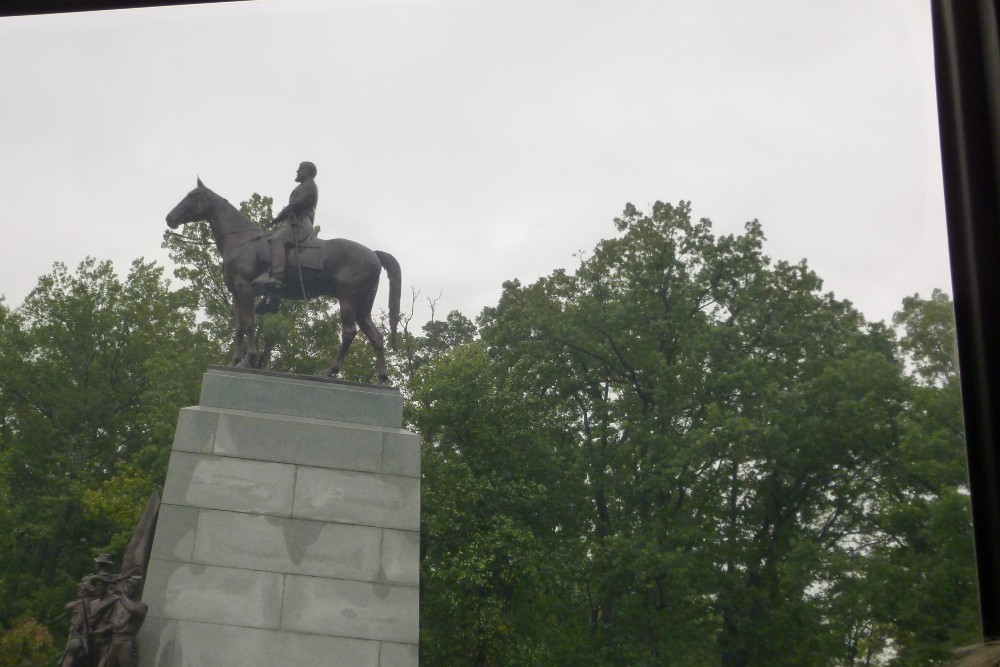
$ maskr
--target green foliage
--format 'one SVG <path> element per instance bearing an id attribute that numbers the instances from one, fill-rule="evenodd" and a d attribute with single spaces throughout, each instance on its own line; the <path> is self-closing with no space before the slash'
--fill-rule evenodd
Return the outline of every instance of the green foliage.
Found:
<path id="1" fill-rule="evenodd" d="M 54 639 L 48 629 L 33 619 L 29 618 L 18 622 L 8 629 L 0 631 L 0 667 L 35 667 L 39 665 L 55 663 L 57 657 Z"/>
<path id="2" fill-rule="evenodd" d="M 170 291 L 159 266 L 136 260 L 123 281 L 110 263 L 87 258 L 73 274 L 61 263 L 43 278 L 18 309 L 0 308 L 0 538 L 0 578 L 5 605 L 0 612 L 0 624 L 27 613 L 46 620 L 72 596 L 76 580 L 92 566 L 91 559 L 100 551 L 115 551 L 126 543 L 135 521 L 127 506 L 133 501 L 141 511 L 152 490 L 163 483 L 178 408 L 196 402 L 200 380 L 212 348 L 195 326 L 195 312 L 186 294 Z"/>
<path id="3" fill-rule="evenodd" d="M 582 489 L 568 472 L 568 451 L 573 442 L 553 418 L 554 405 L 545 396 L 524 396 L 509 376 L 497 375 L 482 343 L 469 341 L 413 379 L 415 398 L 427 407 L 416 414 L 418 428 L 434 435 L 423 454 L 425 512 L 422 527 L 424 550 L 423 593 L 424 661 L 433 664 L 549 664 L 555 653 L 575 655 L 581 648 L 571 626 L 539 624 L 539 619 L 573 610 L 567 599 L 579 594 L 565 566 L 582 558 L 581 544 L 567 544 L 561 533 L 579 534 L 578 515 L 572 504 L 582 498 Z M 439 327 L 424 327 L 427 332 L 441 331 Z M 467 331 L 463 322 L 456 329 Z M 481 389 L 470 393 L 470 385 Z M 533 416 L 524 420 L 525 410 Z"/>
<path id="4" fill-rule="evenodd" d="M 691 221 L 688 203 L 656 204 L 648 215 L 629 205 L 615 222 L 621 236 L 601 242 L 572 274 L 559 270 L 529 286 L 508 282 L 496 307 L 484 309 L 476 340 L 465 334 L 433 344 L 437 331 L 463 333 L 459 316 L 426 329 L 425 357 L 414 354 L 413 421 L 425 438 L 423 661 L 427 664 L 773 665 L 908 664 L 918 644 L 938 646 L 937 657 L 976 630 L 969 603 L 970 545 L 962 476 L 961 436 L 942 376 L 950 330 L 938 326 L 947 299 L 937 292 L 928 306 L 911 297 L 896 322 L 909 330 L 901 345 L 884 325 L 867 323 L 848 303 L 821 292 L 822 282 L 804 263 L 771 262 L 764 254 L 759 223 L 747 223 L 744 234 L 714 237 L 709 220 Z M 920 532 L 930 530 L 945 553 L 937 564 L 913 559 Z M 920 636 L 941 617 L 925 613 L 928 607 L 950 615 L 949 630 Z M 890 581 L 911 591 L 888 603 Z M 902 353 L 919 372 L 917 384 L 904 373 Z M 927 484 L 948 486 L 931 503 Z"/>
<path id="5" fill-rule="evenodd" d="M 888 537 L 872 557 L 869 577 L 875 596 L 875 605 L 890 626 L 896 654 L 893 665 L 951 664 L 955 648 L 975 643 L 980 636 L 973 546 L 971 542 L 972 523 L 967 474 L 960 388 L 954 352 L 955 336 L 953 308 L 949 298 L 936 289 L 926 301 L 917 295 L 904 299 L 903 308 L 893 319 L 905 332 L 899 344 L 917 374 L 908 394 L 908 409 L 900 430 L 900 452 L 884 510 L 877 518 Z"/>
<path id="6" fill-rule="evenodd" d="M 152 472 L 160 467 L 148 465 L 143 469 L 131 461 L 118 464 L 116 472 L 100 487 L 87 489 L 82 493 L 81 500 L 84 519 L 96 523 L 106 523 L 114 526 L 127 528 L 136 526 L 153 490 L 161 487 L 164 477 L 153 478 Z M 123 552 L 132 534 L 120 531 L 115 534 L 106 551 L 119 553 Z"/>
<path id="7" fill-rule="evenodd" d="M 406 399 L 405 422 L 423 436 L 421 542 L 421 663 L 428 666 L 927 665 L 948 663 L 953 648 L 975 641 L 978 629 L 969 504 L 951 302 L 942 292 L 907 297 L 893 322 L 898 331 L 865 320 L 849 303 L 828 295 L 806 263 L 772 262 L 764 253 L 763 229 L 753 220 L 738 234 L 715 237 L 709 220 L 692 221 L 689 205 L 656 203 L 647 214 L 629 205 L 615 223 L 619 235 L 601 242 L 573 271 L 558 270 L 532 284 L 504 283 L 501 299 L 474 322 L 455 311 L 411 334 L 405 318 L 399 353 L 388 360 Z M 0 301 L 0 596 L 0 666 L 52 663 L 53 640 L 37 617 L 61 637 L 66 628 L 52 621 L 97 552 L 120 552 L 152 489 L 162 484 L 178 408 L 195 402 L 202 371 L 221 360 L 233 334 L 232 306 L 207 225 L 194 224 L 163 237 L 184 286 L 172 292 L 159 267 L 138 260 L 123 280 L 106 261 L 87 260 L 73 273 L 58 264 L 16 310 Z M 312 373 L 328 365 L 340 342 L 333 302 L 284 303 L 279 313 L 258 318 L 262 362 L 277 370 Z M 359 339 L 344 371 L 349 380 L 373 381 L 371 352 Z M 241 209 L 264 228 L 272 225 L 272 201 L 254 194 Z"/>
<path id="8" fill-rule="evenodd" d="M 954 309 L 950 297 L 938 289 L 933 289 L 930 299 L 924 300 L 917 294 L 904 298 L 902 310 L 894 315 L 892 323 L 905 329 L 905 335 L 899 345 L 915 368 L 917 376 L 926 384 L 942 385 L 958 374 L 957 347 L 954 319 Z"/>

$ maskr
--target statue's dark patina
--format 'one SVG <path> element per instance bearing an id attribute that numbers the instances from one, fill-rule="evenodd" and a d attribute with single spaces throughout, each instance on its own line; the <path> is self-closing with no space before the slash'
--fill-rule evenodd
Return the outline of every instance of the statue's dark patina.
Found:
<path id="1" fill-rule="evenodd" d="M 125 573 L 114 575 L 108 570 L 111 560 L 107 554 L 102 554 L 96 561 L 97 572 L 83 577 L 77 588 L 77 599 L 67 604 L 64 611 L 70 615 L 70 631 L 66 647 L 58 663 L 58 667 L 137 667 L 139 658 L 134 636 L 145 619 L 148 607 L 139 598 L 144 578 L 142 565 L 135 566 Z"/>
<path id="2" fill-rule="evenodd" d="M 372 320 L 372 312 L 382 269 L 386 270 L 390 281 L 389 310 L 391 342 L 394 347 L 400 310 L 401 276 L 399 264 L 389 253 L 373 251 L 355 242 L 344 239 L 321 240 L 311 237 L 301 242 L 288 259 L 289 270 L 284 272 L 280 284 L 265 278 L 269 270 L 271 259 L 270 233 L 257 226 L 226 200 L 210 190 L 198 179 L 196 188 L 186 195 L 167 216 L 167 223 L 171 230 L 189 222 L 208 221 L 222 260 L 223 278 L 234 298 L 236 315 L 235 350 L 233 365 L 246 368 L 255 367 L 258 352 L 255 339 L 255 295 L 266 295 L 299 300 L 316 296 L 330 296 L 339 299 L 342 337 L 340 349 L 328 368 L 320 374 L 327 376 L 338 374 L 358 329 L 369 339 L 376 353 L 376 369 L 380 384 L 386 383 L 388 376 L 384 353 L 384 339 Z"/>
<path id="3" fill-rule="evenodd" d="M 265 292 L 277 292 L 282 287 L 285 267 L 288 253 L 293 249 L 299 250 L 313 237 L 313 222 L 318 201 L 318 189 L 315 182 L 317 170 L 312 162 L 302 162 L 298 168 L 295 179 L 299 184 L 290 195 L 289 204 L 275 216 L 274 223 L 284 223 L 269 239 L 271 264 L 269 273 L 264 273 L 253 281 L 254 287 Z M 300 283 L 300 289 L 305 290 Z"/>
<path id="4" fill-rule="evenodd" d="M 94 560 L 96 572 L 83 577 L 77 588 L 77 599 L 65 605 L 64 614 L 70 615 L 70 629 L 66 646 L 56 667 L 138 667 L 138 649 L 136 643 L 136 634 L 145 619 L 149 607 L 140 600 L 151 552 L 160 503 L 159 494 L 154 491 L 133 533 L 125 552 L 120 574 L 112 574 L 114 561 L 110 554 L 101 554 Z"/>

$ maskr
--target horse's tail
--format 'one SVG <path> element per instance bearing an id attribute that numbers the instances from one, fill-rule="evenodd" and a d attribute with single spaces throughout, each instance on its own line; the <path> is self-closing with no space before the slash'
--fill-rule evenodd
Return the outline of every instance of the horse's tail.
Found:
<path id="1" fill-rule="evenodd" d="M 401 270 L 398 262 L 393 256 L 386 252 L 376 250 L 375 252 L 379 259 L 389 278 L 390 284 L 389 300 L 390 344 L 392 349 L 396 349 L 397 344 L 397 330 L 400 314 L 401 292 Z"/>

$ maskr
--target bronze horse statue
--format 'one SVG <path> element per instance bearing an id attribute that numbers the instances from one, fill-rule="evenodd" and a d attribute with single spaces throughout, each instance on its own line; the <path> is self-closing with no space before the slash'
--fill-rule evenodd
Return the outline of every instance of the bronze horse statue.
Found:
<path id="1" fill-rule="evenodd" d="M 289 257 L 286 283 L 276 296 L 297 300 L 318 296 L 330 296 L 339 299 L 341 318 L 342 342 L 337 355 L 322 375 L 331 376 L 340 372 L 351 344 L 360 328 L 375 350 L 379 384 L 386 383 L 388 376 L 384 353 L 384 340 L 371 318 L 382 269 L 386 270 L 390 284 L 389 300 L 390 342 L 395 349 L 401 294 L 401 274 L 398 262 L 389 253 L 372 250 L 347 239 L 314 240 L 298 254 L 311 253 L 311 262 Z M 255 292 L 251 281 L 269 268 L 268 232 L 255 224 L 227 201 L 203 185 L 199 177 L 196 187 L 181 200 L 165 218 L 171 230 L 189 222 L 208 221 L 215 242 L 221 256 L 224 281 L 234 300 L 236 325 L 234 367 L 252 367 L 256 362 L 258 352 L 255 337 Z"/>

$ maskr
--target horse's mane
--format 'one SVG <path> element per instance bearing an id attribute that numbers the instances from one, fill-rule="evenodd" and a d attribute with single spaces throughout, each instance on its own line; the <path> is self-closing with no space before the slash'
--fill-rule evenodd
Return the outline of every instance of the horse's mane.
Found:
<path id="1" fill-rule="evenodd" d="M 217 200 L 224 204 L 226 210 L 226 214 L 231 220 L 231 224 L 235 224 L 238 229 L 232 230 L 237 232 L 246 231 L 266 231 L 264 228 L 250 220 L 244 213 L 234 206 L 226 199 L 205 186 L 199 182 L 199 188 L 203 190 Z"/>

